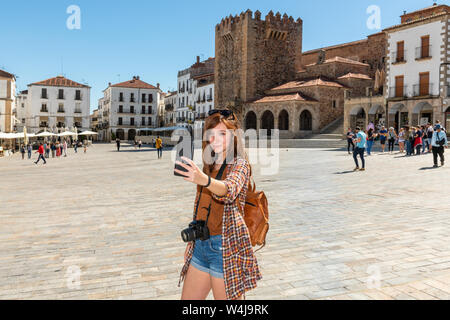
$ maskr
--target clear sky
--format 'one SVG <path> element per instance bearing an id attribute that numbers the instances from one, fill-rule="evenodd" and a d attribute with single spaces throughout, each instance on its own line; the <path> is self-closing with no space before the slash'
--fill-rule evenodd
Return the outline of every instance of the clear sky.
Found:
<path id="1" fill-rule="evenodd" d="M 271 10 L 303 19 L 303 51 L 361 39 L 380 30 L 369 29 L 366 23 L 370 15 L 366 13 L 368 6 L 375 5 L 380 8 L 381 28 L 397 24 L 404 9 L 408 12 L 432 5 L 434 1 L 424 0 L 276 0 L 233 0 L 219 1 L 211 0 L 171 1 L 131 0 L 125 1 L 87 0 L 29 1 L 19 0 L 15 1 L 2 1 L 0 13 L 0 68 L 17 75 L 18 90 L 25 90 L 27 84 L 53 77 L 61 73 L 72 80 L 89 84 L 91 88 L 91 110 L 97 108 L 97 101 L 108 84 L 131 79 L 135 75 L 139 75 L 141 79 L 154 85 L 159 82 L 163 90 L 173 90 L 176 86 L 177 71 L 189 67 L 198 55 L 203 59 L 214 56 L 214 27 L 223 17 L 237 14 L 248 9 L 261 11 L 263 17 Z M 77 5 L 80 9 L 80 29 L 70 30 L 65 23 L 71 15 L 66 12 L 70 5 Z"/>

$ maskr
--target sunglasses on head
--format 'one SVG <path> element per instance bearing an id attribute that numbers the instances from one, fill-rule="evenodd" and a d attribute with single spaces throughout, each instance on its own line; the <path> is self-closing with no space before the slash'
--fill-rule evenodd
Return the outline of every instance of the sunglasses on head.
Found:
<path id="1" fill-rule="evenodd" d="M 226 118 L 233 116 L 233 120 L 234 118 L 234 113 L 232 111 L 228 110 L 210 110 L 208 114 L 210 116 L 212 116 L 216 114 L 219 114 Z"/>

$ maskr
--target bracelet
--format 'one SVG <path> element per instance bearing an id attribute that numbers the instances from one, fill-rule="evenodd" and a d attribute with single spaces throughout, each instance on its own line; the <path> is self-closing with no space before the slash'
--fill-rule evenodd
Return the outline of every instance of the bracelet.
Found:
<path id="1" fill-rule="evenodd" d="M 208 188 L 211 184 L 211 178 L 212 177 L 208 176 L 208 183 L 205 187 L 204 185 L 204 188 Z"/>

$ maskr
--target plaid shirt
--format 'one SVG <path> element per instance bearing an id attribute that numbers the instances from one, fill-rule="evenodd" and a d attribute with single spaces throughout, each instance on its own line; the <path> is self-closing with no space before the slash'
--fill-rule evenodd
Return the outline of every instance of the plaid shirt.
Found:
<path id="1" fill-rule="evenodd" d="M 228 165 L 227 176 L 224 182 L 228 190 L 226 196 L 220 197 L 213 194 L 214 198 L 224 203 L 224 210 L 222 228 L 223 264 L 226 295 L 228 300 L 235 300 L 240 298 L 245 292 L 255 288 L 257 281 L 262 279 L 256 258 L 254 255 L 249 233 L 243 217 L 238 208 L 236 200 L 240 201 L 240 206 L 244 209 L 250 176 L 250 166 L 247 160 L 240 158 L 236 158 L 232 164 Z M 184 279 L 189 268 L 195 246 L 195 242 L 189 248 L 186 261 L 182 269 L 178 287 Z M 194 221 L 196 218 L 194 211 Z"/>

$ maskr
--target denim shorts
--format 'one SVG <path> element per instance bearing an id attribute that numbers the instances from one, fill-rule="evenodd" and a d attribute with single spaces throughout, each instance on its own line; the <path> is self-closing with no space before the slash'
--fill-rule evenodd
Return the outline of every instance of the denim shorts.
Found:
<path id="1" fill-rule="evenodd" d="M 217 278 L 222 279 L 224 278 L 223 271 L 223 257 L 222 238 L 221 234 L 216 236 L 212 236 L 209 240 L 204 241 L 198 240 L 195 243 L 194 253 L 192 258 L 191 263 L 195 268 L 201 271 L 209 274 L 213 277 Z"/>

